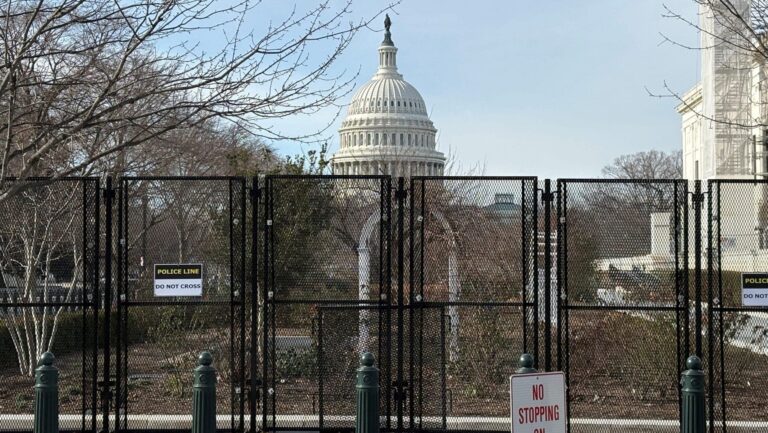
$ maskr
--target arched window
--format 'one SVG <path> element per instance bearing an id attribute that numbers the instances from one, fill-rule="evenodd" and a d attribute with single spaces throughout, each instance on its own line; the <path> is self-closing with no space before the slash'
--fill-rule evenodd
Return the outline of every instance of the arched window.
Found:
<path id="1" fill-rule="evenodd" d="M 384 146 L 387 145 L 387 134 L 385 133 L 383 134 L 382 135 L 382 143 L 380 143 Z"/>
<path id="2" fill-rule="evenodd" d="M 402 132 L 400 135 L 400 146 L 404 146 L 404 135 Z"/>
<path id="3" fill-rule="evenodd" d="M 411 146 L 412 144 L 412 138 L 411 134 L 408 134 L 408 146 Z"/>
<path id="4" fill-rule="evenodd" d="M 369 132 L 367 135 L 366 141 L 366 145 L 370 145 L 371 143 L 371 135 Z"/>

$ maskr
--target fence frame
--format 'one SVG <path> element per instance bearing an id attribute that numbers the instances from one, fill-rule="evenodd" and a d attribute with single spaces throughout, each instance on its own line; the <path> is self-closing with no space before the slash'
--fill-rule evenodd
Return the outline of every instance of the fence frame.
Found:
<path id="1" fill-rule="evenodd" d="M 570 312 L 582 310 L 590 311 L 620 311 L 631 310 L 652 312 L 657 311 L 665 311 L 674 312 L 676 317 L 675 324 L 676 343 L 675 370 L 679 372 L 684 366 L 685 358 L 690 351 L 689 335 L 688 262 L 689 262 L 687 229 L 688 221 L 688 181 L 676 179 L 626 179 L 566 178 L 557 180 L 557 266 L 558 270 L 557 275 L 557 369 L 565 372 L 567 386 L 568 428 L 570 432 L 573 413 L 571 406 L 570 347 L 572 343 L 570 328 Z M 570 185 L 589 185 L 591 184 L 616 185 L 634 185 L 649 184 L 672 185 L 673 191 L 673 212 L 674 266 L 675 306 L 599 305 L 573 305 L 569 295 L 568 272 L 568 194 Z M 681 415 L 680 409 L 682 403 L 680 391 L 678 386 L 678 421 Z M 685 197 L 685 202 L 681 203 L 679 197 Z"/>
<path id="2" fill-rule="evenodd" d="M 128 399 L 128 357 L 127 334 L 129 330 L 129 308 L 149 308 L 162 306 L 229 305 L 229 363 L 233 378 L 229 391 L 232 410 L 231 417 L 232 431 L 245 431 L 245 405 L 244 401 L 246 364 L 245 349 L 245 326 L 246 290 L 251 290 L 246 285 L 246 243 L 247 235 L 246 218 L 248 194 L 245 177 L 229 176 L 127 176 L 119 178 L 119 184 L 114 192 L 107 190 L 106 194 L 117 196 L 117 236 L 109 240 L 107 244 L 114 245 L 117 252 L 117 271 L 114 278 L 117 283 L 117 297 L 114 301 L 114 308 L 118 324 L 115 346 L 115 374 L 114 413 L 106 412 L 104 423 L 109 426 L 109 415 L 114 415 L 114 431 L 119 432 L 145 431 L 133 429 L 129 426 Z M 129 282 L 129 261 L 128 240 L 131 234 L 128 213 L 131 190 L 130 184 L 136 182 L 218 182 L 228 187 L 228 203 L 224 204 L 228 215 L 228 236 L 230 293 L 228 300 L 181 300 L 135 301 L 128 298 Z M 236 219 L 240 221 L 238 234 L 234 228 Z M 235 269 L 235 263 L 239 260 L 242 269 Z M 112 314 L 111 308 L 107 308 L 107 318 Z M 175 431 L 171 427 L 161 431 Z M 113 214 L 114 208 L 106 211 Z M 112 235 L 108 227 L 108 238 Z M 111 179 L 106 184 L 111 185 Z"/>
<path id="3" fill-rule="evenodd" d="M 290 303 L 314 304 L 321 311 L 353 309 L 378 311 L 380 329 L 390 330 L 381 350 L 377 361 L 387 369 L 381 371 L 382 431 L 450 431 L 446 374 L 446 310 L 451 307 L 518 307 L 522 309 L 524 338 L 520 352 L 534 353 L 539 370 L 563 369 L 570 381 L 570 348 L 569 313 L 583 307 L 571 304 L 568 296 L 568 189 L 577 184 L 611 184 L 658 183 L 674 188 L 675 287 L 678 300 L 675 306 L 653 308 L 643 305 L 643 311 L 668 311 L 676 313 L 677 352 L 678 370 L 688 354 L 704 355 L 708 386 L 710 432 L 719 431 L 718 416 L 724 432 L 728 424 L 727 372 L 722 313 L 766 310 L 722 305 L 723 280 L 721 273 L 722 242 L 720 229 L 722 187 L 726 185 L 768 185 L 768 180 L 708 180 L 704 189 L 701 182 L 676 179 L 558 179 L 554 181 L 525 176 L 417 176 L 409 179 L 372 175 L 273 175 L 264 177 L 209 176 L 107 177 L 103 183 L 95 177 L 29 178 L 41 185 L 60 182 L 81 182 L 83 186 L 84 224 L 94 224 L 97 236 L 83 235 L 83 245 L 96 269 L 85 269 L 95 296 L 76 305 L 83 308 L 84 324 L 108 331 L 115 321 L 122 332 L 89 335 L 93 346 L 83 350 L 83 382 L 88 398 L 83 398 L 82 431 L 111 430 L 116 422 L 122 432 L 125 368 L 126 340 L 122 338 L 130 302 L 121 300 L 127 286 L 128 255 L 121 243 L 128 229 L 128 183 L 134 181 L 212 181 L 238 183 L 237 211 L 245 226 L 237 247 L 242 275 L 237 275 L 243 292 L 229 301 L 232 310 L 230 327 L 238 338 L 239 392 L 231 395 L 239 410 L 233 431 L 288 431 L 300 429 L 276 426 L 276 407 L 268 403 L 275 378 L 267 369 L 274 368 L 275 308 Z M 288 181 L 366 180 L 380 185 L 378 234 L 381 251 L 380 298 L 364 302 L 355 299 L 281 299 L 268 296 L 275 286 L 274 243 L 271 219 L 275 217 L 272 188 L 278 179 Z M 420 275 L 425 273 L 423 226 L 417 228 L 418 210 L 424 208 L 425 184 L 444 181 L 533 182 L 533 197 L 522 196 L 523 212 L 520 241 L 524 255 L 523 287 L 533 288 L 520 302 L 448 302 L 417 299 Z M 438 403 L 440 421 L 428 428 L 421 423 L 425 394 L 416 387 L 424 358 L 415 354 L 426 326 L 418 318 L 437 310 L 441 312 L 442 384 Z M 3 303 L 0 308 L 49 307 L 60 303 Z M 556 270 L 558 299 L 549 300 L 550 269 Z M 350 429 L 324 426 L 321 412 L 318 427 L 323 431 Z M 629 310 L 628 305 L 593 307 L 606 310 Z M 543 270 L 544 296 L 540 296 L 539 270 Z M 539 317 L 543 301 L 545 317 Z M 250 414 L 250 428 L 244 420 Z M 524 195 L 532 190 L 523 186 Z M 526 324 L 530 315 L 533 325 Z"/>

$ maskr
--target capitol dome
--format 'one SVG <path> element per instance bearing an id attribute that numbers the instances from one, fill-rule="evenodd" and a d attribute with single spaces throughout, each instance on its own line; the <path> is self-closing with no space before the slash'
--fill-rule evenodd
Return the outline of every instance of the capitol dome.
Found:
<path id="1" fill-rule="evenodd" d="M 397 49 L 391 39 L 390 22 L 388 15 L 385 20 L 385 37 L 379 48 L 379 68 L 371 80 L 357 90 L 348 107 L 347 115 L 339 128 L 340 149 L 333 155 L 332 166 L 334 174 L 382 174 L 394 177 L 424 175 L 438 176 L 444 174 L 445 156 L 435 149 L 436 129 L 429 118 L 423 98 L 415 88 L 403 79 L 402 75 L 397 71 L 396 58 Z"/>

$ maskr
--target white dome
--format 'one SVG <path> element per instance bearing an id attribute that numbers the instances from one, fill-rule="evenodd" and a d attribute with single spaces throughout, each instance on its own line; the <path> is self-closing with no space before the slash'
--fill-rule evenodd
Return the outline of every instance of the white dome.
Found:
<path id="1" fill-rule="evenodd" d="M 368 113 L 401 113 L 418 114 L 427 117 L 426 107 L 423 99 L 417 90 L 402 78 L 390 77 L 375 77 L 370 81 L 362 86 L 355 94 L 348 108 L 348 115 Z"/>
<path id="2" fill-rule="evenodd" d="M 372 79 L 357 90 L 348 107 L 347 114 L 339 130 L 340 148 L 333 156 L 332 165 L 334 174 L 387 174 L 393 176 L 432 175 L 443 175 L 445 156 L 435 149 L 435 139 L 437 131 L 429 118 L 424 100 L 418 91 L 398 73 L 396 62 L 397 49 L 392 41 L 387 18 L 385 38 L 379 48 L 379 67 Z"/>

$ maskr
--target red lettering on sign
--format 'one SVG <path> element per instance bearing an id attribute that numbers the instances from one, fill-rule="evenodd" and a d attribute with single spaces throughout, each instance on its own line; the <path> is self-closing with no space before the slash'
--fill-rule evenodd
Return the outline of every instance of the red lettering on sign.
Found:
<path id="1" fill-rule="evenodd" d="M 537 385 L 533 385 L 532 388 L 533 400 L 542 400 L 544 397 L 544 388 L 543 384 L 539 384 Z"/>
<path id="2" fill-rule="evenodd" d="M 549 405 L 545 406 L 522 407 L 518 411 L 518 420 L 519 424 L 539 423 L 540 422 L 558 421 L 560 418 L 559 405 Z"/>

